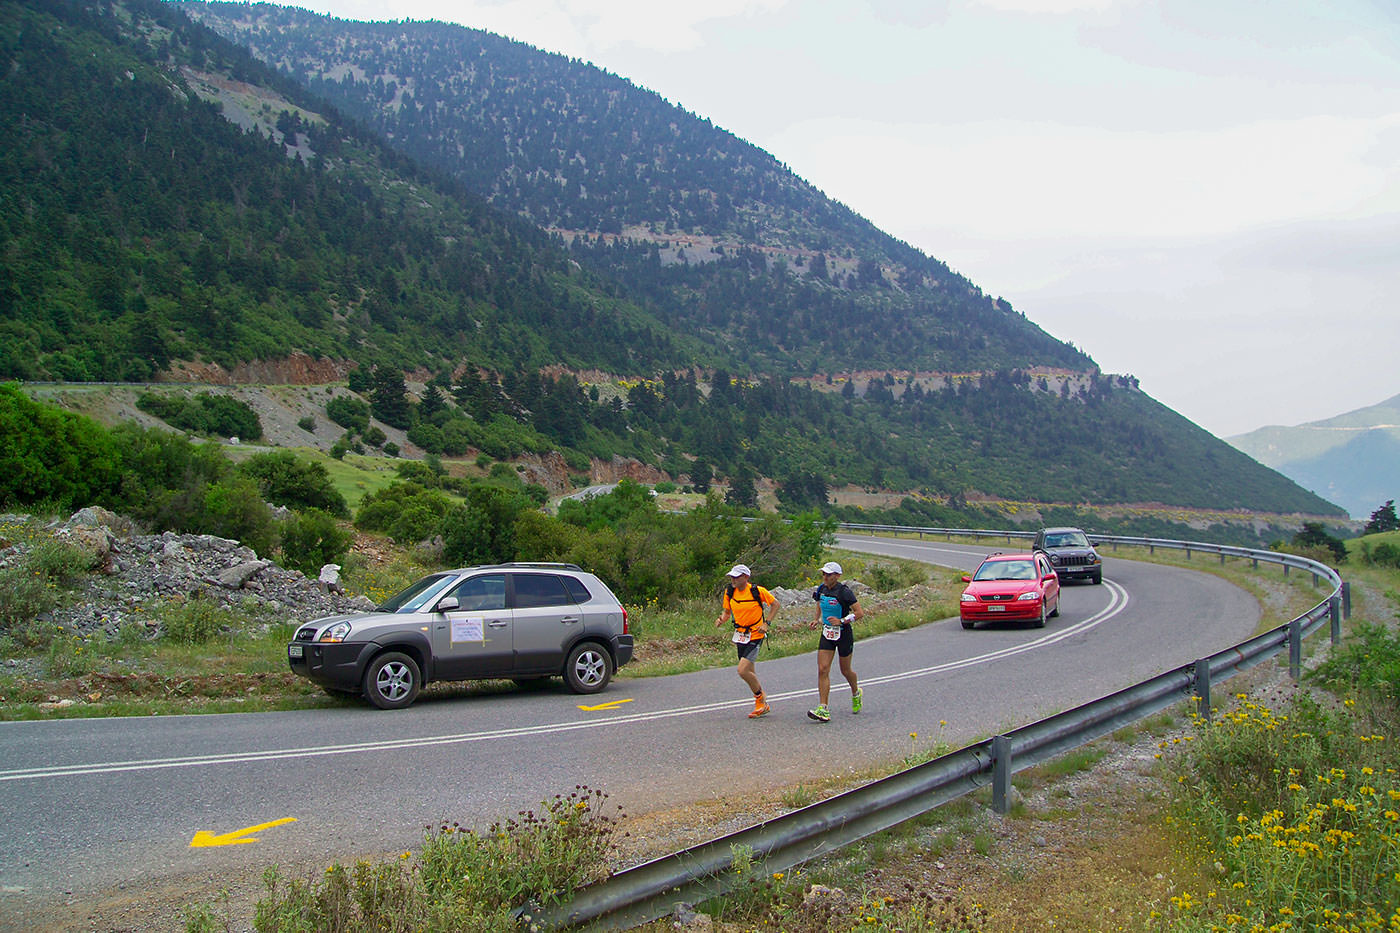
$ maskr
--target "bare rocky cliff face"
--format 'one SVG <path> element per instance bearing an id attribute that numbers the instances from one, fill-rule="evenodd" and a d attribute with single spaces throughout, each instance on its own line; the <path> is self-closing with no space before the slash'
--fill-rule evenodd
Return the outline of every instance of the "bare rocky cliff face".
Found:
<path id="1" fill-rule="evenodd" d="M 214 362 L 180 361 L 173 363 L 160 377 L 161 382 L 198 383 L 216 385 L 285 385 L 312 386 L 344 381 L 347 374 L 357 366 L 349 361 L 312 357 L 302 352 L 294 352 L 286 357 L 274 360 L 261 360 L 239 363 L 230 370 Z"/>

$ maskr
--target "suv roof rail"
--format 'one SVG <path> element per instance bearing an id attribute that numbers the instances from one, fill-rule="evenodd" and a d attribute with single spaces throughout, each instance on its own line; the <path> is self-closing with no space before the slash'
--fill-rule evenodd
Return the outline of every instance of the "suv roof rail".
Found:
<path id="1" fill-rule="evenodd" d="M 559 569 L 583 572 L 583 568 L 576 564 L 563 562 L 507 562 L 498 564 L 478 565 L 482 567 L 517 568 L 542 569 Z"/>

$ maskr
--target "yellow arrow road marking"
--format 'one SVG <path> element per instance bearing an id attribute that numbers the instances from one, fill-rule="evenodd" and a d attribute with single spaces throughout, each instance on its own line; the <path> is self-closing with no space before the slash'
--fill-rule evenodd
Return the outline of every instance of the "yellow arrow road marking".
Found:
<path id="1" fill-rule="evenodd" d="M 259 831 L 296 821 L 296 818 L 289 817 L 248 827 L 228 833 L 217 835 L 205 830 L 197 831 L 190 843 L 190 847 L 207 847 L 249 843 L 258 841 L 254 838 L 244 838 Z"/>
<path id="2" fill-rule="evenodd" d="M 630 698 L 606 702 L 595 706 L 589 706 L 579 705 L 578 708 L 584 711 L 594 711 L 614 709 L 625 703 L 634 701 Z"/>

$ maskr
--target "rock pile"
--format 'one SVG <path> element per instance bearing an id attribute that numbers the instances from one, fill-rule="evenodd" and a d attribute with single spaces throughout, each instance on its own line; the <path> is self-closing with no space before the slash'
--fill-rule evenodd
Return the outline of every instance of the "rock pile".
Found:
<path id="1" fill-rule="evenodd" d="M 112 636 L 133 621 L 153 635 L 160 633 L 158 606 L 201 598 L 268 623 L 298 623 L 321 616 L 373 609 L 371 600 L 331 592 L 298 571 L 281 568 L 238 541 L 207 535 L 166 533 L 157 535 L 137 534 L 122 517 L 100 508 L 87 508 L 48 528 L 50 535 L 93 554 L 95 571 L 78 582 L 79 597 L 54 610 L 49 617 L 67 632 L 86 637 L 103 631 Z M 21 542 L 0 542 L 0 568 L 21 559 L 28 546 Z M 28 516 L 0 516 L 5 524 L 27 524 Z"/>

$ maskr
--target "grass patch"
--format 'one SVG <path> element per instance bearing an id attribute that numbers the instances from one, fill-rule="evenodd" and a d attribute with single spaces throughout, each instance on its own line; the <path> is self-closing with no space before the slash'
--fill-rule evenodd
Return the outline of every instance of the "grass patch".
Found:
<path id="1" fill-rule="evenodd" d="M 260 933 L 290 933 L 309 930 L 421 931 L 425 933 L 470 930 L 486 933 L 512 933 L 528 926 L 531 912 L 560 903 L 569 892 L 605 876 L 621 811 L 607 806 L 605 793 L 580 786 L 568 795 L 558 795 L 532 810 L 478 832 L 446 821 L 428 831 L 419 852 L 404 851 L 398 859 L 329 865 L 321 876 L 302 879 L 285 877 L 274 865 L 263 874 L 267 894 L 258 904 L 252 928 Z M 224 912 L 218 903 L 193 907 L 186 914 L 187 931 L 227 930 Z M 515 912 L 523 912 L 523 928 Z"/>
<path id="2" fill-rule="evenodd" d="M 383 490 L 398 480 L 397 466 L 404 461 L 394 458 L 376 457 L 352 453 L 346 453 L 343 459 L 334 458 L 324 452 L 309 448 L 296 448 L 297 454 L 311 462 L 320 463 L 327 471 L 332 486 L 345 500 L 353 515 L 364 496 Z"/>

